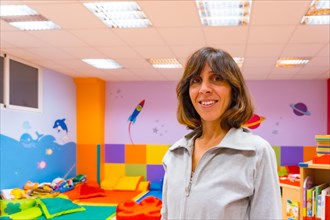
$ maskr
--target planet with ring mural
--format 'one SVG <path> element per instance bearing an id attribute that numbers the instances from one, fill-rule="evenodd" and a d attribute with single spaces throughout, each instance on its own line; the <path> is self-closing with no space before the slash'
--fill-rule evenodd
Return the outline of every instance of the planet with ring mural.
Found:
<path id="1" fill-rule="evenodd" d="M 263 122 L 265 119 L 265 117 L 257 115 L 258 114 L 253 114 L 253 115 L 246 123 L 241 126 L 246 127 L 247 127 L 251 129 L 255 129 L 259 127 L 262 121 Z"/>
<path id="2" fill-rule="evenodd" d="M 307 116 L 311 115 L 311 114 L 310 110 L 309 112 L 307 106 L 303 103 L 298 103 L 294 104 L 290 104 L 291 109 L 292 108 L 295 115 L 300 116 L 307 115 Z"/>

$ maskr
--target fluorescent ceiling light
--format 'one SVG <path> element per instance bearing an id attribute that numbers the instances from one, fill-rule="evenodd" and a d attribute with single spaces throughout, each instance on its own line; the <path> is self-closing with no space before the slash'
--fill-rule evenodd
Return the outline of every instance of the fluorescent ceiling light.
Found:
<path id="1" fill-rule="evenodd" d="M 242 67 L 244 62 L 244 58 L 240 57 L 233 57 L 234 60 L 241 69 Z"/>
<path id="2" fill-rule="evenodd" d="M 33 15 L 37 15 L 38 13 L 29 7 L 25 5 L 0 5 L 0 13 L 1 17 L 12 16 L 20 16 Z"/>
<path id="3" fill-rule="evenodd" d="M 91 65 L 95 67 L 95 68 L 102 69 L 119 69 L 123 67 L 112 59 L 83 59 L 81 60 Z"/>
<path id="4" fill-rule="evenodd" d="M 44 30 L 59 29 L 60 27 L 56 24 L 39 14 L 37 12 L 25 5 L 0 5 L 0 15 L 1 19 L 7 22 L 11 25 L 22 30 Z"/>
<path id="5" fill-rule="evenodd" d="M 182 68 L 182 66 L 177 59 L 171 58 L 152 58 L 147 60 L 154 68 Z"/>
<path id="6" fill-rule="evenodd" d="M 151 23 L 146 16 L 137 3 L 132 1 L 121 1 L 119 2 L 114 1 L 110 2 L 102 2 L 88 3 L 84 3 L 84 5 L 108 26 L 112 28 L 142 28 L 146 27 L 151 26 Z"/>
<path id="7" fill-rule="evenodd" d="M 252 3 L 252 0 L 229 0 L 225 1 L 205 0 L 196 0 L 196 3 L 200 18 L 202 24 L 206 26 L 226 26 L 245 25 L 249 23 Z"/>
<path id="8" fill-rule="evenodd" d="M 305 58 L 289 57 L 284 57 L 286 58 L 281 58 L 277 60 L 276 67 L 295 67 L 300 65 L 304 65 L 308 63 L 310 59 L 311 58 Z"/>
<path id="9" fill-rule="evenodd" d="M 301 23 L 304 24 L 311 25 L 315 25 L 330 24 L 330 1 L 328 0 L 313 0 L 313 2 L 311 4 L 309 9 L 303 18 L 302 17 Z"/>
<path id="10" fill-rule="evenodd" d="M 59 29 L 60 27 L 56 24 L 50 21 L 25 21 L 23 22 L 10 22 L 11 25 L 22 30 L 48 30 Z"/>

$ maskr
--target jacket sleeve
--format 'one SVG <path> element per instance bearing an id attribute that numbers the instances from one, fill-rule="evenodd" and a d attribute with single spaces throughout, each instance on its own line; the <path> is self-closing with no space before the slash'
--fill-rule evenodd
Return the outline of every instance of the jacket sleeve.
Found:
<path id="1" fill-rule="evenodd" d="M 165 172 L 163 181 L 162 194 L 162 203 L 161 216 L 161 220 L 166 220 L 168 219 L 167 212 L 167 182 L 166 165 L 163 159 L 163 165 Z M 166 158 L 166 155 L 165 156 Z"/>
<path id="2" fill-rule="evenodd" d="M 271 219 L 282 219 L 282 214 L 281 199 L 279 182 L 275 153 L 270 144 L 265 142 L 259 151 L 257 151 L 257 160 L 256 167 L 254 175 L 254 194 L 251 198 L 251 204 L 250 219 L 264 219 L 262 220 Z"/>

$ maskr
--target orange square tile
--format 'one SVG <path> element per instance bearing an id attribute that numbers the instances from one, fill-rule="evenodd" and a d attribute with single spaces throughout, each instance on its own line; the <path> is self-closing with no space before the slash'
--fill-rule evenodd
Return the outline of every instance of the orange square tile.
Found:
<path id="1" fill-rule="evenodd" d="M 146 145 L 136 145 L 126 144 L 125 147 L 125 163 L 128 164 L 146 164 Z"/>
<path id="2" fill-rule="evenodd" d="M 304 162 L 309 161 L 313 159 L 313 156 L 316 156 L 316 146 L 304 146 Z"/>

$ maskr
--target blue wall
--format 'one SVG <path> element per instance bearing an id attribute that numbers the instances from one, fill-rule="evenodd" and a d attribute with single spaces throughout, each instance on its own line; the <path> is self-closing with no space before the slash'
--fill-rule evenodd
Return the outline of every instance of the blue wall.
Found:
<path id="1" fill-rule="evenodd" d="M 1 127 L 0 134 L 0 189 L 19 187 L 23 187 L 28 180 L 35 182 L 50 182 L 57 177 L 62 177 L 68 173 L 68 178 L 77 174 L 75 169 L 76 159 L 76 94 L 74 82 L 72 78 L 52 71 L 44 68 L 42 81 L 43 87 L 43 112 L 36 112 L 1 108 L 0 117 L 0 123 Z"/>

